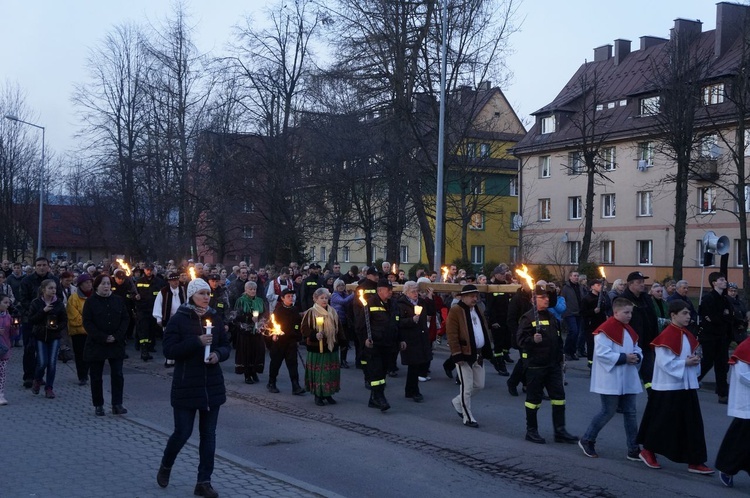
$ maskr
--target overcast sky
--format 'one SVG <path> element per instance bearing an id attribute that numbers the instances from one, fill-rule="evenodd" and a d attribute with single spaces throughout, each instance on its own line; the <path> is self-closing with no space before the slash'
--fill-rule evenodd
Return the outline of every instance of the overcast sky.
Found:
<path id="1" fill-rule="evenodd" d="M 167 0 L 0 0 L 0 83 L 15 82 L 25 91 L 27 104 L 39 125 L 45 126 L 48 145 L 59 155 L 77 147 L 73 135 L 78 126 L 70 97 L 75 83 L 85 81 L 84 65 L 89 49 L 95 46 L 113 26 L 128 20 L 158 24 L 171 10 Z M 513 52 L 508 61 L 514 76 L 504 92 L 522 119 L 551 101 L 584 60 L 593 60 L 593 49 L 619 38 L 632 40 L 634 49 L 638 49 L 639 37 L 646 35 L 667 37 L 675 18 L 701 19 L 704 31 L 715 28 L 715 2 L 707 0 L 524 0 L 518 10 L 520 29 L 510 40 Z M 192 0 L 186 3 L 196 25 L 196 43 L 200 51 L 219 55 L 232 36 L 232 27 L 248 12 L 259 18 L 259 12 L 270 0 Z"/>

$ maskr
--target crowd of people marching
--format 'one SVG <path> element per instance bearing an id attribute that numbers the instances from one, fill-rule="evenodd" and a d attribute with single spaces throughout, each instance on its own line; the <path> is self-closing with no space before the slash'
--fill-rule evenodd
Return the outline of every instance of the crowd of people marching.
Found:
<path id="1" fill-rule="evenodd" d="M 536 417 L 545 398 L 550 402 L 555 442 L 577 444 L 586 456 L 596 458 L 597 435 L 617 412 L 623 413 L 628 458 L 658 470 L 657 455 L 688 465 L 688 472 L 711 475 L 697 391 L 704 376 L 714 369 L 718 402 L 727 405 L 732 420 L 716 460 L 722 484 L 730 487 L 737 472 L 750 470 L 750 341 L 744 341 L 750 317 L 736 286 L 718 271 L 708 275 L 710 288 L 696 307 L 688 295 L 688 281 L 653 282 L 647 291 L 646 276 L 637 271 L 615 281 L 608 293 L 605 279 L 588 279 L 572 270 L 564 283 L 519 281 L 506 264 L 497 266 L 489 276 L 469 274 L 450 265 L 444 275 L 418 270 L 411 280 L 390 263 L 360 269 L 353 265 L 345 274 L 337 262 L 323 270 L 317 263 L 302 267 L 293 263 L 276 271 L 243 263 L 231 268 L 193 263 L 156 265 L 140 263 L 131 269 L 123 263 L 53 264 L 41 257 L 30 266 L 4 261 L 0 270 L 0 405 L 5 405 L 6 366 L 14 347 L 22 347 L 23 387 L 53 400 L 57 361 L 74 361 L 80 385 L 90 385 L 94 415 L 105 416 L 102 375 L 107 361 L 111 372 L 111 412 L 125 415 L 123 361 L 128 358 L 126 343 L 133 342 L 141 361 L 152 361 L 157 339 L 161 339 L 166 368 L 175 368 L 171 395 L 175 424 L 157 474 L 158 485 L 167 487 L 176 457 L 192 433 L 195 417 L 199 416 L 200 458 L 195 495 L 218 496 L 211 484 L 219 407 L 227 400 L 220 363 L 234 355 L 234 371 L 248 384 L 260 383 L 269 357 L 266 390 L 279 394 L 277 379 L 285 363 L 294 396 L 311 392 L 316 406 L 336 405 L 342 367 L 362 369 L 369 407 L 382 411 L 391 409 L 386 394 L 387 378 L 399 376 L 399 361 L 406 368 L 405 397 L 419 404 L 425 400 L 419 386 L 430 379 L 434 348 L 445 341 L 451 353 L 441 368 L 459 387 L 451 405 L 467 428 L 479 427 L 470 402 L 485 383 L 485 362 L 507 378 L 508 394 L 519 397 L 519 383 L 525 392 L 526 440 L 543 445 Z M 591 373 L 590 390 L 600 396 L 601 406 L 581 438 L 568 433 L 565 420 L 565 373 L 567 362 L 586 360 Z M 637 398 L 644 390 L 649 393 L 640 425 L 636 417 Z M 434 281 L 457 283 L 454 292 L 433 292 Z M 519 349 L 518 360 L 511 359 L 510 349 Z M 299 362 L 305 377 L 300 381 Z"/>

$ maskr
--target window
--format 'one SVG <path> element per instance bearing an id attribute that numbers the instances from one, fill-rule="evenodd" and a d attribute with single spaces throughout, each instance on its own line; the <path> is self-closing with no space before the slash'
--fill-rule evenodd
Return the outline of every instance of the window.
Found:
<path id="1" fill-rule="evenodd" d="M 713 105 L 723 103 L 724 99 L 724 83 L 718 83 L 705 86 L 702 90 L 703 104 L 706 105 Z"/>
<path id="2" fill-rule="evenodd" d="M 471 215 L 471 217 L 469 225 L 469 229 L 474 230 L 484 230 L 484 213 L 478 212 Z"/>
<path id="3" fill-rule="evenodd" d="M 750 214 L 750 186 L 745 185 L 744 190 L 744 197 L 742 194 L 738 194 L 738 200 L 737 213 L 740 210 L 740 206 L 744 205 L 745 212 Z"/>
<path id="4" fill-rule="evenodd" d="M 510 230 L 513 231 L 517 231 L 521 228 L 521 224 L 522 224 L 521 218 L 518 214 L 518 212 L 511 212 L 510 215 Z"/>
<path id="5" fill-rule="evenodd" d="M 467 157 L 471 158 L 475 158 L 476 156 L 476 152 L 477 144 L 472 142 L 468 142 L 466 146 L 466 153 Z"/>
<path id="6" fill-rule="evenodd" d="M 623 99 L 619 101 L 619 106 L 626 106 L 627 104 L 627 99 Z"/>
<path id="7" fill-rule="evenodd" d="M 602 263 L 609 264 L 615 264 L 615 241 L 611 240 L 606 240 L 601 242 L 601 259 Z"/>
<path id="8" fill-rule="evenodd" d="M 490 144 L 486 143 L 482 143 L 481 145 L 480 143 L 480 157 L 485 158 L 486 158 L 490 157 L 490 153 L 491 147 L 490 149 Z"/>
<path id="9" fill-rule="evenodd" d="M 519 195 L 518 183 L 518 179 L 516 178 L 511 178 L 509 182 L 509 195 L 515 197 Z"/>
<path id="10" fill-rule="evenodd" d="M 409 261 L 409 248 L 407 245 L 404 245 L 400 246 L 400 262 L 403 263 L 408 263 Z"/>
<path id="11" fill-rule="evenodd" d="M 745 129 L 744 139 L 744 143 L 745 149 L 744 156 L 750 156 L 750 129 L 746 130 Z"/>
<path id="12" fill-rule="evenodd" d="M 652 207 L 652 191 L 641 191 L 637 193 L 637 198 L 638 212 L 637 216 L 643 217 L 644 216 L 653 216 Z"/>
<path id="13" fill-rule="evenodd" d="M 695 261 L 697 262 L 696 266 L 703 266 L 704 258 L 704 248 L 703 241 L 701 240 L 696 240 L 696 256 Z"/>
<path id="14" fill-rule="evenodd" d="M 475 245 L 471 247 L 471 252 L 472 264 L 476 265 L 480 265 L 484 264 L 484 255 L 485 245 Z"/>
<path id="15" fill-rule="evenodd" d="M 541 119 L 541 134 L 546 134 L 553 133 L 555 130 L 556 121 L 554 115 L 542 118 Z"/>
<path id="16" fill-rule="evenodd" d="M 518 246 L 510 246 L 509 249 L 509 256 L 510 262 L 517 262 L 518 260 L 519 250 Z"/>
<path id="17" fill-rule="evenodd" d="M 327 258 L 325 257 L 327 256 L 326 252 L 326 247 L 321 246 L 320 249 L 320 260 L 322 261 L 326 261 Z"/>
<path id="18" fill-rule="evenodd" d="M 581 249 L 581 241 L 568 241 L 569 257 L 569 264 L 579 264 L 579 257 Z"/>
<path id="19" fill-rule="evenodd" d="M 602 194 L 602 218 L 614 218 L 616 214 L 616 209 L 615 194 Z"/>
<path id="20" fill-rule="evenodd" d="M 581 152 L 575 151 L 577 152 L 570 152 L 568 155 L 568 174 L 573 175 L 580 174 L 585 172 L 585 162 L 583 156 Z"/>
<path id="21" fill-rule="evenodd" d="M 484 194 L 484 180 L 479 176 L 473 176 L 470 181 L 470 193 L 475 195 Z"/>
<path id="22" fill-rule="evenodd" d="M 638 168 L 652 167 L 654 163 L 654 142 L 642 142 L 638 144 Z"/>
<path id="23" fill-rule="evenodd" d="M 704 137 L 701 141 L 700 148 L 700 154 L 702 158 L 713 159 L 717 159 L 720 154 L 720 149 L 718 143 L 718 137 L 715 133 Z"/>
<path id="24" fill-rule="evenodd" d="M 604 171 L 612 171 L 616 169 L 615 156 L 615 147 L 606 147 L 602 149 L 601 155 L 601 159 L 602 163 L 601 166 Z"/>
<path id="25" fill-rule="evenodd" d="M 653 264 L 652 253 L 652 240 L 637 240 L 638 260 L 638 265 L 649 265 Z"/>
<path id="26" fill-rule="evenodd" d="M 639 114 L 642 116 L 651 116 L 659 113 L 660 101 L 659 96 L 653 96 L 640 99 L 639 108 Z"/>
<path id="27" fill-rule="evenodd" d="M 736 266 L 742 266 L 742 257 L 740 249 L 741 249 L 741 239 L 734 239 L 734 254 L 736 254 L 736 260 L 735 262 Z M 750 238 L 746 242 L 746 250 L 750 256 Z"/>
<path id="28" fill-rule="evenodd" d="M 604 109 L 604 105 L 602 104 L 597 104 L 595 108 L 597 112 L 598 111 L 602 111 Z"/>
<path id="29" fill-rule="evenodd" d="M 243 225 L 243 238 L 250 239 L 254 238 L 254 226 L 249 225 L 245 225 L 244 227 Z"/>
<path id="30" fill-rule="evenodd" d="M 548 198 L 544 199 L 539 199 L 539 221 L 551 221 L 551 200 Z"/>
<path id="31" fill-rule="evenodd" d="M 616 102 L 612 101 L 614 102 L 609 102 L 607 103 L 607 107 L 608 109 L 612 109 L 615 108 L 616 104 Z"/>
<path id="32" fill-rule="evenodd" d="M 311 246 L 311 251 L 310 260 L 312 261 L 316 261 L 316 250 L 314 246 L 312 248 Z"/>
<path id="33" fill-rule="evenodd" d="M 582 218 L 582 200 L 581 196 L 577 196 L 573 197 L 568 197 L 568 220 L 577 220 Z"/>
<path id="34" fill-rule="evenodd" d="M 343 257 L 343 261 L 347 263 L 351 262 L 350 261 L 350 248 L 347 246 L 346 246 L 342 248 Z"/>
<path id="35" fill-rule="evenodd" d="M 551 176 L 550 165 L 550 156 L 540 156 L 539 159 L 539 174 L 540 178 L 548 178 Z"/>
<path id="36" fill-rule="evenodd" d="M 716 187 L 702 187 L 698 189 L 699 197 L 699 210 L 700 214 L 708 214 L 716 212 Z"/>
<path id="37" fill-rule="evenodd" d="M 251 213 L 255 211 L 254 202 L 250 201 L 244 201 L 243 206 L 243 213 Z"/>

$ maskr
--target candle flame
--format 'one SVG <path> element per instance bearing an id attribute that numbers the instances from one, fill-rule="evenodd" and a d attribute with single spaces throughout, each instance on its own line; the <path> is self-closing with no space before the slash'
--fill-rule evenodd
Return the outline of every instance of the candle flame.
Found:
<path id="1" fill-rule="evenodd" d="M 212 322 L 208 319 L 206 321 L 206 327 L 210 327 L 212 326 Z"/>
<path id="2" fill-rule="evenodd" d="M 275 336 L 284 335 L 284 333 L 281 329 L 281 327 L 279 323 L 275 320 L 275 318 L 274 314 L 271 314 L 272 330 L 270 331 L 270 335 L 272 336 L 277 335 Z"/>
<path id="3" fill-rule="evenodd" d="M 443 266 L 441 267 L 442 277 L 442 281 L 445 282 L 447 281 L 448 275 L 450 270 L 449 269 L 447 266 Z"/>
<path id="4" fill-rule="evenodd" d="M 520 269 L 515 270 L 516 274 L 524 280 L 525 280 L 530 289 L 534 292 L 534 282 L 533 278 L 528 271 L 527 265 L 523 265 Z"/>
<path id="5" fill-rule="evenodd" d="M 190 267 L 189 270 L 189 272 L 191 280 L 194 280 L 196 277 L 195 269 L 194 267 Z"/>
<path id="6" fill-rule="evenodd" d="M 607 277 L 606 276 L 605 271 L 603 266 L 600 266 L 598 267 L 601 277 L 606 280 Z"/>
<path id="7" fill-rule="evenodd" d="M 392 265 L 392 273 L 395 275 L 397 275 L 398 271 L 398 264 L 394 262 Z"/>
<path id="8" fill-rule="evenodd" d="M 119 258 L 115 260 L 125 272 L 127 276 L 131 276 L 131 269 L 129 265 L 121 258 Z"/>
<path id="9" fill-rule="evenodd" d="M 361 289 L 359 290 L 358 291 L 358 298 L 362 305 L 366 307 L 367 305 L 367 301 L 365 297 L 364 296 L 364 291 L 365 290 Z"/>

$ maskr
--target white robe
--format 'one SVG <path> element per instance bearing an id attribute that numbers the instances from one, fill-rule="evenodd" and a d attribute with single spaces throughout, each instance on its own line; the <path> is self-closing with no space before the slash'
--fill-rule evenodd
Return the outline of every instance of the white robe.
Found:
<path id="1" fill-rule="evenodd" d="M 690 344 L 686 336 L 682 335 L 682 350 L 680 355 L 678 356 L 668 348 L 663 346 L 655 347 L 655 362 L 652 383 L 652 389 L 659 391 L 681 390 L 688 389 L 699 389 L 698 377 L 700 373 L 700 363 L 692 366 L 686 366 L 686 358 L 694 353 L 690 349 Z"/>
<path id="2" fill-rule="evenodd" d="M 750 419 L 750 365 L 738 360 L 736 364 L 731 366 L 729 378 L 728 415 L 734 417 L 745 419 Z"/>
<path id="3" fill-rule="evenodd" d="M 622 346 L 618 345 L 603 333 L 595 334 L 594 339 L 594 351 L 590 385 L 590 391 L 596 393 L 610 395 L 637 394 L 643 391 L 638 373 L 641 363 L 633 365 L 627 364 L 616 364 L 622 354 L 635 353 L 642 357 L 642 350 L 638 345 L 634 344 L 629 333 L 624 332 Z"/>

